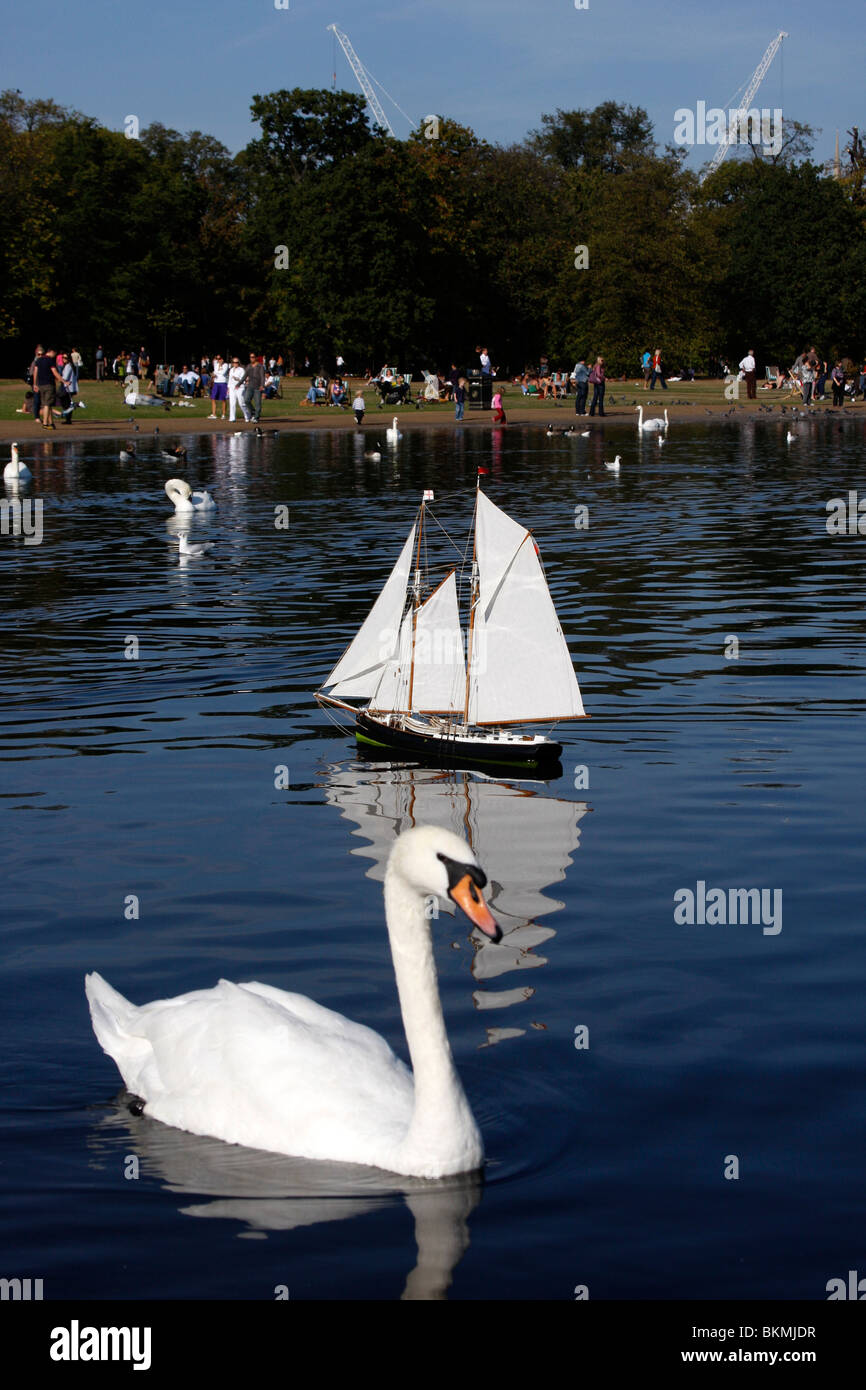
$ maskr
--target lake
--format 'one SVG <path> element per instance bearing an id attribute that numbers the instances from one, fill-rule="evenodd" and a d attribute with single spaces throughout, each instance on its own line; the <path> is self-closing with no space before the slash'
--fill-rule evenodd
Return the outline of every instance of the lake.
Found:
<path id="1" fill-rule="evenodd" d="M 826 503 L 855 489 L 862 475 L 863 424 L 826 413 L 788 446 L 780 419 L 671 426 L 665 446 L 613 421 L 591 439 L 546 438 L 540 428 L 411 431 L 377 463 L 362 458 L 377 431 L 195 437 L 183 467 L 163 462 L 142 422 L 137 462 L 119 464 L 116 441 L 34 441 L 21 447 L 35 478 L 20 496 L 42 501 L 42 543 L 2 535 L 2 793 L 5 870 L 0 943 L 4 1276 L 42 1277 L 47 1298 L 272 1299 L 434 1298 L 591 1299 L 824 1299 L 827 1280 L 862 1269 L 866 939 L 863 929 L 864 679 L 863 537 L 828 533 Z M 483 945 L 466 920 L 442 913 L 432 925 L 450 1044 L 487 1146 L 485 1174 L 431 1184 L 226 1146 L 129 1113 L 117 1070 L 93 1037 L 82 983 L 94 968 L 137 1004 L 234 978 L 294 989 L 377 1029 L 406 1057 L 384 923 L 380 869 L 396 830 L 415 819 L 467 827 L 489 878 L 505 940 Z M 368 610 L 401 548 L 425 487 L 442 529 L 464 548 L 478 467 L 489 497 L 534 532 L 591 719 L 560 727 L 563 774 L 552 782 L 369 762 L 312 698 Z M 173 472 L 214 491 L 218 510 L 189 524 L 190 539 L 215 542 L 206 557 L 181 557 L 163 483 Z M 730 922 L 735 889 L 763 889 L 759 910 Z M 448 540 L 433 527 L 431 560 L 448 556 Z"/>

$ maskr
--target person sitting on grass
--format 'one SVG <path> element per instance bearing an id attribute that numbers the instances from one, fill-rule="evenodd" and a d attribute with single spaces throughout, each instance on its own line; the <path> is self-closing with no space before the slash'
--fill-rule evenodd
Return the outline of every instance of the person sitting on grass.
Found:
<path id="1" fill-rule="evenodd" d="M 34 408 L 35 396 L 33 390 L 26 390 L 22 406 L 16 409 L 15 413 L 34 415 L 38 409 L 38 405 Z"/>

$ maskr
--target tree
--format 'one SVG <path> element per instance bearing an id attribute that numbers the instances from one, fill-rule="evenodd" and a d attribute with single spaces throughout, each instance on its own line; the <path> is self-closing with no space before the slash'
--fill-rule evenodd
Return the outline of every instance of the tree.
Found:
<path id="1" fill-rule="evenodd" d="M 542 130 L 531 132 L 530 147 L 543 157 L 551 159 L 563 168 L 618 173 L 625 167 L 624 156 L 628 154 L 652 154 L 654 150 L 653 129 L 645 109 L 606 101 L 590 111 L 582 109 L 564 111 L 558 108 L 555 115 L 542 114 Z"/>

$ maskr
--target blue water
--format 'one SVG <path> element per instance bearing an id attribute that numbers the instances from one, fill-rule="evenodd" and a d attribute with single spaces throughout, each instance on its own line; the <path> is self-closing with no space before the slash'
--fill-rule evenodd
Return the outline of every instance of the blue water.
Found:
<path id="1" fill-rule="evenodd" d="M 182 470 L 151 456 L 122 466 L 110 441 L 25 447 L 45 525 L 40 546 L 0 536 L 3 875 L 0 1167 L 4 1277 L 43 1277 L 46 1297 L 270 1299 L 282 1284 L 293 1298 L 417 1297 L 570 1299 L 579 1284 L 597 1298 L 824 1298 L 827 1280 L 865 1266 L 863 1164 L 866 943 L 863 930 L 864 738 L 863 537 L 827 535 L 825 503 L 859 484 L 863 427 L 825 419 L 788 448 L 780 421 L 672 427 L 664 449 L 608 422 L 605 439 L 547 440 L 539 429 L 406 432 L 397 452 L 373 464 L 344 433 L 194 438 Z M 95 968 L 136 1003 L 211 985 L 222 976 L 293 988 L 377 1028 L 406 1055 L 385 932 L 375 844 L 419 805 L 448 821 L 464 807 L 494 860 L 506 931 L 503 948 L 476 948 L 467 921 L 443 915 L 433 928 L 449 1035 L 489 1156 L 484 1175 L 432 1185 L 259 1153 L 188 1135 L 127 1111 L 119 1076 L 91 1033 L 82 976 Z M 379 590 L 428 486 L 442 527 L 463 547 L 478 465 L 486 492 L 535 533 L 592 720 L 564 727 L 563 775 L 551 784 L 457 773 L 432 785 L 424 771 L 366 764 L 311 698 Z M 711 887 L 781 890 L 783 927 L 676 923 L 674 893 Z M 214 491 L 219 510 L 191 524 L 192 537 L 216 542 L 209 557 L 182 562 L 162 485 L 172 471 Z M 290 507 L 289 529 L 274 526 L 278 504 Z M 589 527 L 575 529 L 575 505 L 588 506 Z M 602 464 L 621 452 L 618 477 Z"/>

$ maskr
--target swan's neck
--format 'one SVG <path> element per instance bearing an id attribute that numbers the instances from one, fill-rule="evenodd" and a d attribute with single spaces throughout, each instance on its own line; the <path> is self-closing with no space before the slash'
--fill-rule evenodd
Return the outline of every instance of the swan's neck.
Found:
<path id="1" fill-rule="evenodd" d="M 412 1120 L 402 1148 L 423 1161 L 453 1162 L 452 1172 L 478 1166 L 483 1157 L 480 1136 L 453 1061 L 442 1010 L 429 923 L 424 910 L 425 900 L 396 873 L 385 877 L 385 903 L 393 960 L 405 1032 L 414 1074 L 415 1102 Z"/>

